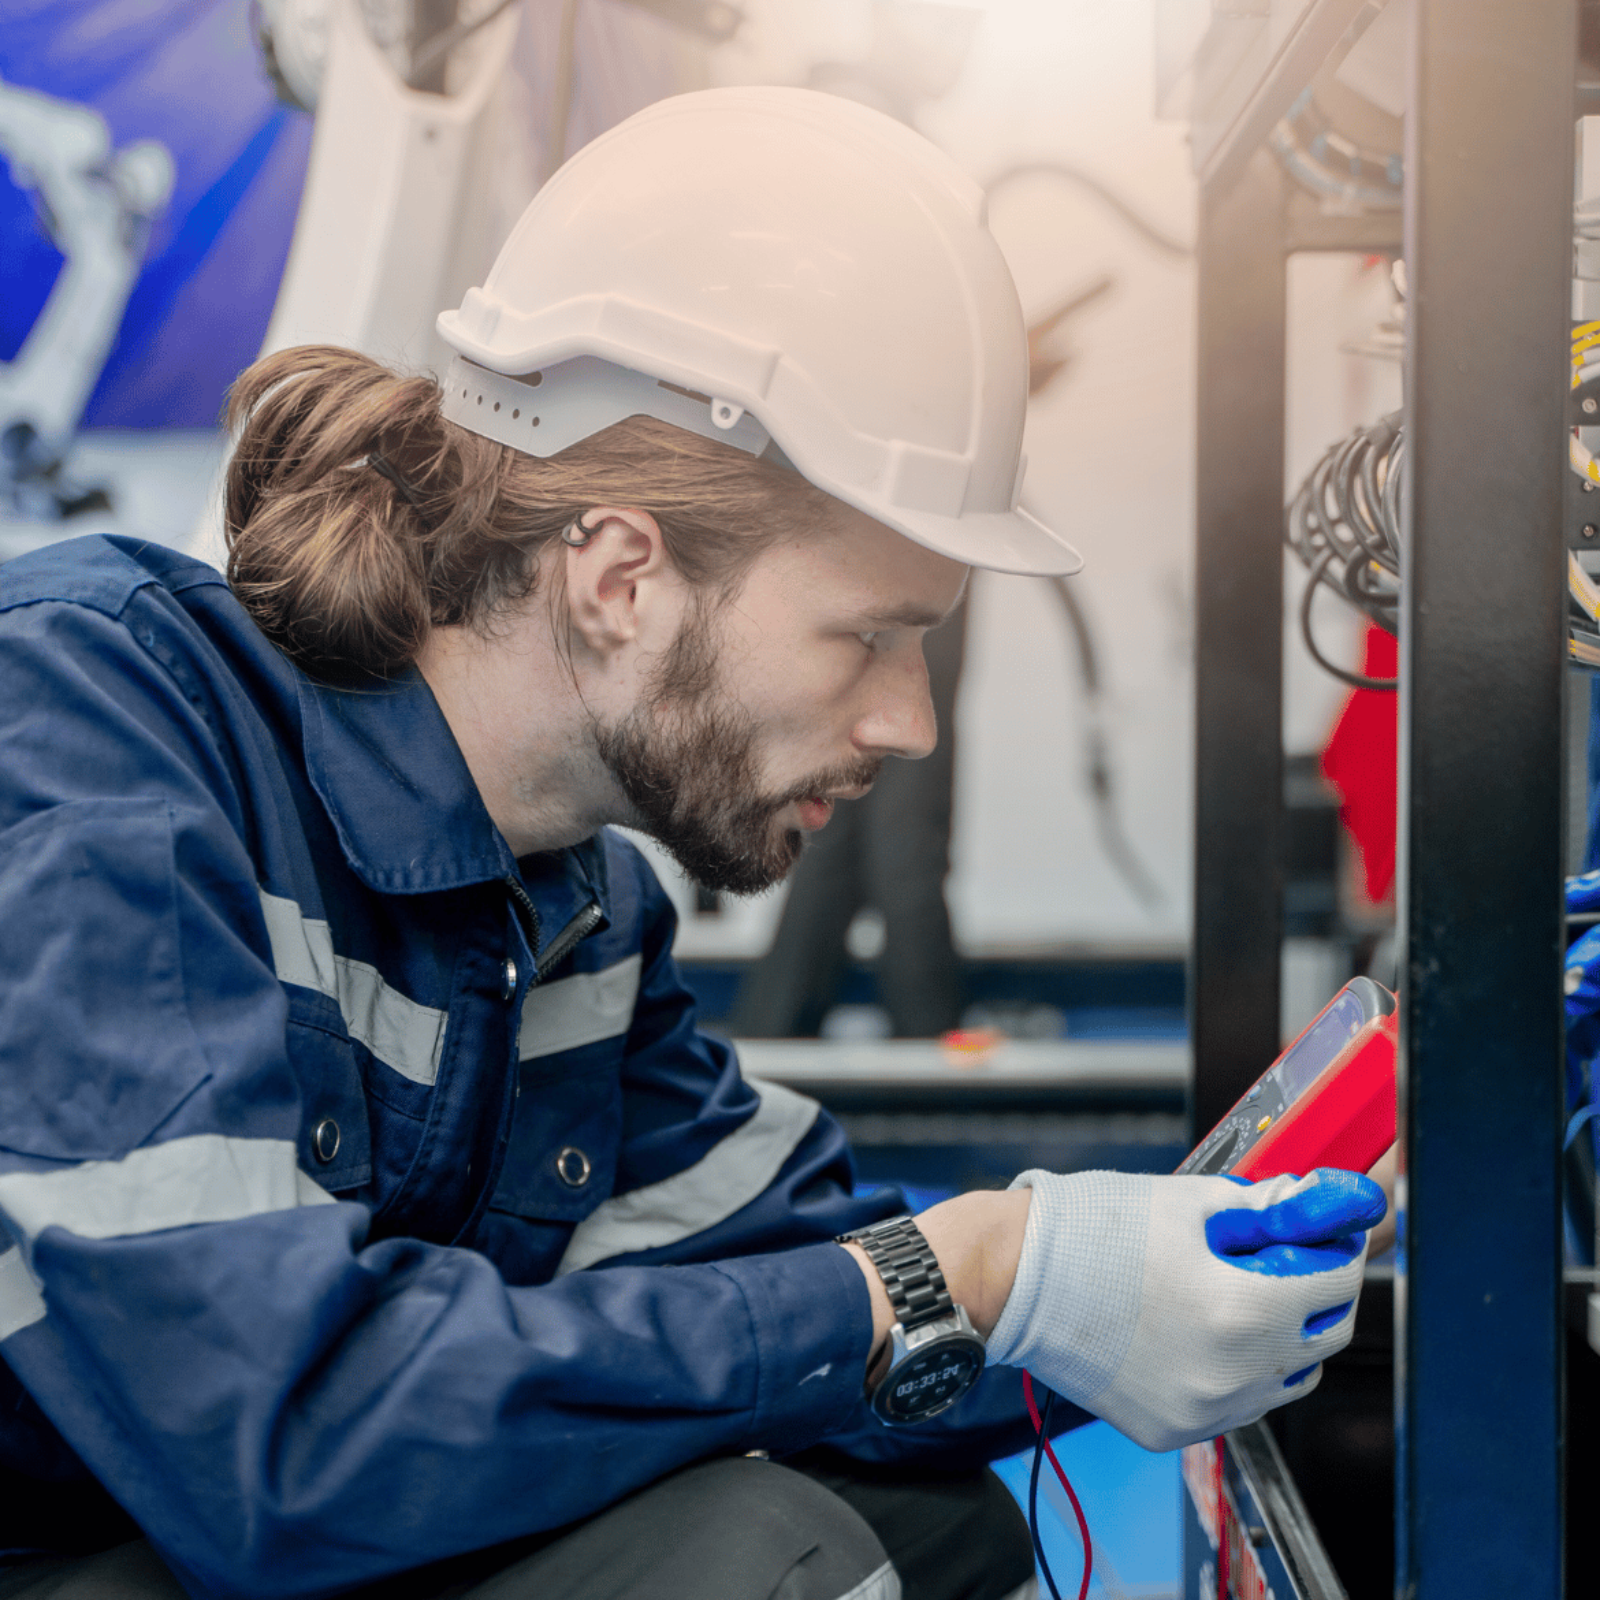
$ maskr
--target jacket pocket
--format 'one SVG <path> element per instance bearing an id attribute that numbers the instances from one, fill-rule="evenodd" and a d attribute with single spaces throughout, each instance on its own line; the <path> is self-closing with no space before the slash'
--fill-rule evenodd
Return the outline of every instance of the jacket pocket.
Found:
<path id="1" fill-rule="evenodd" d="M 211 1072 L 188 1011 L 172 813 L 162 800 L 102 798 L 65 803 L 35 813 L 0 835 L 0 1112 L 0 1148 L 57 1160 L 116 1159 L 139 1145 Z"/>

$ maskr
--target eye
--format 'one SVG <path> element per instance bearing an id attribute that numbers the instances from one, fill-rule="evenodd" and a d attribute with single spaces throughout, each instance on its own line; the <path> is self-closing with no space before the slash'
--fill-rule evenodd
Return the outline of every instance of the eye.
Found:
<path id="1" fill-rule="evenodd" d="M 876 639 L 879 637 L 878 631 L 867 631 L 858 633 L 858 637 L 862 643 L 870 649 L 874 647 Z"/>

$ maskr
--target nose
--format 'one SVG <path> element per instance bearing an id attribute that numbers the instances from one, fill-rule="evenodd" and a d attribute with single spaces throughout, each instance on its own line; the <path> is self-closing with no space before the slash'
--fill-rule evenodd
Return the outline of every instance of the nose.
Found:
<path id="1" fill-rule="evenodd" d="M 854 743 L 865 754 L 899 756 L 916 760 L 931 754 L 937 744 L 937 725 L 920 638 L 901 647 L 884 651 L 868 682 L 868 704 L 854 730 Z"/>

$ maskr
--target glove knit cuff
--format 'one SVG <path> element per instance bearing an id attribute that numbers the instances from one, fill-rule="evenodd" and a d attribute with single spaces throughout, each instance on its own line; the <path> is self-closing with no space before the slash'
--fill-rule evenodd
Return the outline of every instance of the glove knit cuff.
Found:
<path id="1" fill-rule="evenodd" d="M 1011 1293 L 988 1341 L 988 1358 L 995 1363 L 1026 1367 L 1042 1355 L 1054 1377 L 1053 1387 L 1066 1398 L 1086 1406 L 1114 1380 L 1127 1354 L 1139 1316 L 1151 1182 L 1150 1176 L 1102 1171 L 1062 1175 L 1032 1169 L 1019 1175 L 1009 1187 L 1033 1189 L 1023 1247 Z"/>

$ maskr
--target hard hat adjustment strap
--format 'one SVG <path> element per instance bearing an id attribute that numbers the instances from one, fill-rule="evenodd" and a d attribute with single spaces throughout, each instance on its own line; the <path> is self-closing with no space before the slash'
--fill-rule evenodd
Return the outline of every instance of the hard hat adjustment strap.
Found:
<path id="1" fill-rule="evenodd" d="M 538 457 L 548 457 L 625 419 L 643 414 L 756 456 L 772 457 L 774 447 L 766 428 L 738 402 L 705 394 L 590 356 L 578 356 L 517 377 L 498 373 L 457 355 L 451 362 L 444 379 L 443 416 L 470 431 Z"/>

